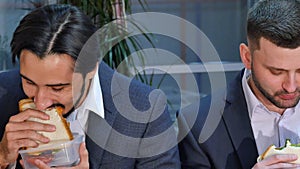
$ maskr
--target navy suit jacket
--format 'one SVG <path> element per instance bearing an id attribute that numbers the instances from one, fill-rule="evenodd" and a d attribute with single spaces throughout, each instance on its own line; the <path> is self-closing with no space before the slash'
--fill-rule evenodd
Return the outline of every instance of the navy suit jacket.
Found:
<path id="1" fill-rule="evenodd" d="M 149 138 L 159 134 L 167 129 L 172 128 L 172 121 L 165 105 L 166 100 L 163 94 L 145 85 L 117 73 L 111 69 L 106 64 L 102 63 L 99 66 L 99 76 L 103 98 L 105 116 L 105 120 L 95 115 L 91 111 L 89 119 L 93 120 L 89 126 L 95 129 L 92 134 L 87 133 L 86 144 L 89 154 L 90 168 L 97 169 L 123 169 L 138 168 L 145 169 L 149 168 L 173 169 L 180 168 L 178 149 L 175 143 L 177 142 L 175 132 L 169 132 L 169 138 L 173 140 L 163 140 L 159 143 L 150 142 L 144 143 L 142 139 L 134 145 L 136 148 L 129 147 L 131 143 L 127 140 L 118 139 L 116 133 L 133 138 Z M 0 133 L 2 139 L 5 127 L 10 117 L 18 113 L 18 101 L 23 98 L 26 98 L 21 85 L 21 78 L 19 74 L 19 70 L 13 70 L 0 73 L 0 104 L 1 108 Z M 125 118 L 119 111 L 128 109 L 127 101 L 123 100 L 127 96 L 134 108 L 145 114 L 149 119 L 142 123 L 136 122 Z M 134 158 L 139 156 L 139 154 L 152 151 L 155 144 L 165 145 L 166 141 L 168 145 L 174 145 L 167 150 L 169 151 L 159 152 L 151 152 L 154 156 L 140 156 L 144 158 Z M 121 151 L 126 150 L 128 145 L 128 151 L 137 151 L 128 153 L 138 155 L 127 157 L 117 152 L 118 148 L 122 148 Z M 155 115 L 157 108 L 164 108 L 159 116 L 152 118 Z M 149 100 L 150 95 L 156 102 L 151 107 Z M 129 89 L 126 88 L 126 84 L 129 84 Z M 173 142 L 175 144 L 168 144 Z M 118 102 L 117 104 L 113 102 Z"/>
<path id="2" fill-rule="evenodd" d="M 258 154 L 255 141 L 253 134 L 241 81 L 244 70 L 239 73 L 239 74 L 229 86 L 226 92 L 222 91 L 214 95 L 205 98 L 201 100 L 199 108 L 194 104 L 181 110 L 179 114 L 179 137 L 184 139 L 179 143 L 179 147 L 182 169 L 200 169 L 204 168 L 227 169 L 250 169 L 255 165 Z M 193 125 L 194 119 L 193 117 L 196 117 L 196 121 Z M 211 100 L 215 100 L 212 103 Z"/>

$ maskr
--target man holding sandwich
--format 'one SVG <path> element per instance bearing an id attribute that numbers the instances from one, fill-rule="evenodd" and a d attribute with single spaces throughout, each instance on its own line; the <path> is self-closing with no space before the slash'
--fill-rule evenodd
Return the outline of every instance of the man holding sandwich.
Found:
<path id="1" fill-rule="evenodd" d="M 115 72 L 99 59 L 99 44 L 94 43 L 82 51 L 85 44 L 96 31 L 95 27 L 87 16 L 73 6 L 67 5 L 49 5 L 37 9 L 31 12 L 23 18 L 14 33 L 11 43 L 11 49 L 14 62 L 19 61 L 20 69 L 0 73 L 0 103 L 1 109 L 0 134 L 2 138 L 0 144 L 0 168 L 21 168 L 18 158 L 18 151 L 23 147 L 37 147 L 39 143 L 47 143 L 52 140 L 42 135 L 38 131 L 52 132 L 60 129 L 50 124 L 28 121 L 32 117 L 46 120 L 50 118 L 42 111 L 52 107 L 59 106 L 63 107 L 63 114 L 71 124 L 71 130 L 85 135 L 85 142 L 79 147 L 80 161 L 74 168 L 122 168 L 126 169 L 135 168 L 145 169 L 149 168 L 173 169 L 180 168 L 175 135 L 167 109 L 165 99 L 162 93 L 138 82 L 127 78 Z M 19 113 L 18 101 L 25 98 L 33 99 L 36 109 L 27 109 Z M 43 161 L 37 160 L 33 162 L 39 168 L 50 168 Z M 158 137 L 154 139 L 149 139 L 159 135 L 168 129 L 168 137 Z M 126 115 L 135 114 L 135 119 L 130 119 Z"/>
<path id="2" fill-rule="evenodd" d="M 219 93 L 213 93 L 211 97 L 204 98 L 200 103 L 200 108 L 195 110 L 193 106 L 182 109 L 179 114 L 180 121 L 179 124 L 180 137 L 184 138 L 179 145 L 182 168 L 187 169 L 213 168 L 218 169 L 226 169 L 293 168 L 299 167 L 299 165 L 293 162 L 300 157 L 295 154 L 286 154 L 280 155 L 276 154 L 260 161 L 256 159 L 264 153 L 267 148 L 273 144 L 277 147 L 284 147 L 287 139 L 289 139 L 292 145 L 300 142 L 300 105 L 299 101 L 300 97 L 300 0 L 260 0 L 249 10 L 247 21 L 247 38 L 248 44 L 240 44 L 240 56 L 245 67 L 230 84 L 227 89 Z M 190 122 L 193 120 L 191 116 L 197 117 L 196 122 L 193 126 Z M 186 137 L 181 134 L 189 132 Z"/>

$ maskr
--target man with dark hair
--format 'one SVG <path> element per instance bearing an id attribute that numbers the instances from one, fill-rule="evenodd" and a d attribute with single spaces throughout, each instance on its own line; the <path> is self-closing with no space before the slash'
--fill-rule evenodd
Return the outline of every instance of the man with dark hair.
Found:
<path id="1" fill-rule="evenodd" d="M 250 10 L 248 14 L 247 25 L 247 37 L 248 45 L 244 44 L 240 44 L 240 57 L 245 67 L 225 90 L 219 93 L 214 93 L 210 96 L 201 100 L 199 109 L 193 107 L 193 106 L 182 109 L 179 114 L 179 138 L 183 138 L 179 146 L 182 168 L 186 169 L 209 168 L 223 169 L 278 168 L 295 168 L 300 166 L 300 165 L 291 163 L 298 158 L 295 154 L 280 155 L 274 155 L 261 161 L 257 162 L 257 158 L 272 144 L 278 147 L 285 146 L 286 139 L 290 139 L 293 144 L 300 143 L 300 106 L 299 102 L 300 96 L 300 0 L 260 0 Z M 190 124 L 193 120 L 191 116 L 197 117 L 194 125 Z M 186 138 L 184 133 L 187 133 Z"/>
<path id="2" fill-rule="evenodd" d="M 138 82 L 127 78 L 115 72 L 99 59 L 99 43 L 85 45 L 93 36 L 96 30 L 90 19 L 75 7 L 68 5 L 49 5 L 37 9 L 31 12 L 23 18 L 14 33 L 11 43 L 13 61 L 19 61 L 20 69 L 0 73 L 0 104 L 1 108 L 0 135 L 2 139 L 0 143 L 0 168 L 21 168 L 18 158 L 18 150 L 22 147 L 36 147 L 39 142 L 46 143 L 51 141 L 37 131 L 49 131 L 60 130 L 54 126 L 26 120 L 31 117 L 46 119 L 50 118 L 42 111 L 58 104 L 64 108 L 63 114 L 71 124 L 71 130 L 85 135 L 85 142 L 79 147 L 80 161 L 75 168 L 127 168 L 139 168 L 143 169 L 150 168 L 172 169 L 180 168 L 178 151 L 176 145 L 176 136 L 167 110 L 165 97 L 162 93 Z M 33 98 L 37 110 L 29 109 L 19 114 L 18 101 L 24 98 Z M 50 168 L 43 161 L 37 160 L 33 163 L 39 168 Z M 166 135 L 160 136 L 164 131 L 168 131 Z M 87 49 L 83 50 L 86 45 Z M 130 119 L 133 114 L 134 118 Z"/>

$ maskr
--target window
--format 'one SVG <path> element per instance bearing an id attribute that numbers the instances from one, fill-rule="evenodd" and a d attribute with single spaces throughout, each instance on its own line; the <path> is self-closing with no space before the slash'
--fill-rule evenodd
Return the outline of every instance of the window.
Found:
<path id="1" fill-rule="evenodd" d="M 147 8 L 149 12 L 160 12 L 174 15 L 189 21 L 204 33 L 215 49 L 220 59 L 224 63 L 225 75 L 225 79 L 214 83 L 213 87 L 221 88 L 225 86 L 225 84 L 234 78 L 235 74 L 244 66 L 240 61 L 239 52 L 239 46 L 241 42 L 246 42 L 246 19 L 248 8 L 254 4 L 255 0 L 190 0 L 186 1 L 180 0 L 147 0 L 148 8 Z M 202 61 L 186 44 L 182 43 L 177 40 L 167 36 L 159 35 L 153 35 L 158 40 L 154 43 L 156 48 L 166 50 L 181 58 L 192 70 L 196 79 L 199 91 L 201 96 L 209 94 L 212 89 L 212 85 L 210 84 L 212 75 L 216 80 L 221 76 L 223 72 L 218 72 L 218 65 L 213 65 L 216 63 L 211 62 L 211 70 L 206 70 L 201 63 Z M 163 82 L 160 87 L 167 95 L 170 102 L 174 103 L 173 106 L 176 110 L 181 101 L 188 103 L 193 101 L 195 96 L 199 94 L 191 90 L 191 75 L 187 73 L 180 65 L 175 68 L 173 73 L 167 76 L 157 74 L 154 79 L 154 86 L 156 85 L 155 82 L 159 83 L 161 78 L 164 78 Z M 132 7 L 133 11 L 137 13 L 143 11 L 138 2 L 134 2 Z M 207 50 L 206 48 L 199 45 L 199 53 L 204 55 L 200 57 L 209 57 L 210 52 L 201 52 Z M 189 32 L 186 31 L 183 24 L 181 33 L 182 36 L 189 37 Z M 192 41 L 196 44 L 201 44 L 201 39 L 187 39 Z M 181 98 L 178 92 L 180 88 L 184 96 Z M 160 56 L 162 62 L 168 63 L 168 60 L 163 60 L 164 56 Z M 167 23 L 160 23 L 163 25 L 168 26 Z M 153 71 L 151 69 L 149 73 L 150 75 Z M 170 26 L 170 30 L 175 29 Z M 206 71 L 211 71 L 210 75 Z M 182 71 L 180 74 L 180 68 Z"/>

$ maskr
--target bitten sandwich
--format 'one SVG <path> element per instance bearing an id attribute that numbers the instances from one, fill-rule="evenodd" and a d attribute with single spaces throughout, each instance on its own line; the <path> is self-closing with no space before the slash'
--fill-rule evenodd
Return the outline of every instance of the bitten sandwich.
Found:
<path id="1" fill-rule="evenodd" d="M 274 145 L 269 146 L 266 150 L 258 159 L 258 161 L 260 161 L 270 156 L 277 154 L 296 154 L 298 157 L 298 159 L 290 163 L 293 163 L 300 164 L 300 144 L 291 144 L 290 140 L 287 139 L 284 147 L 278 147 L 278 148 Z"/>
<path id="2" fill-rule="evenodd" d="M 43 111 L 50 116 L 50 120 L 44 120 L 32 117 L 27 120 L 34 121 L 46 124 L 51 124 L 56 126 L 56 131 L 54 132 L 49 132 L 39 131 L 39 133 L 49 138 L 50 142 L 46 144 L 39 143 L 39 147 L 37 148 L 42 148 L 43 146 L 47 146 L 51 144 L 57 144 L 68 141 L 73 139 L 73 136 L 71 132 L 69 124 L 63 116 L 62 117 L 63 108 L 59 106 L 57 106 L 53 108 L 49 108 Z M 27 109 L 35 109 L 36 107 L 32 99 L 23 99 L 19 101 L 19 109 L 21 113 Z"/>

